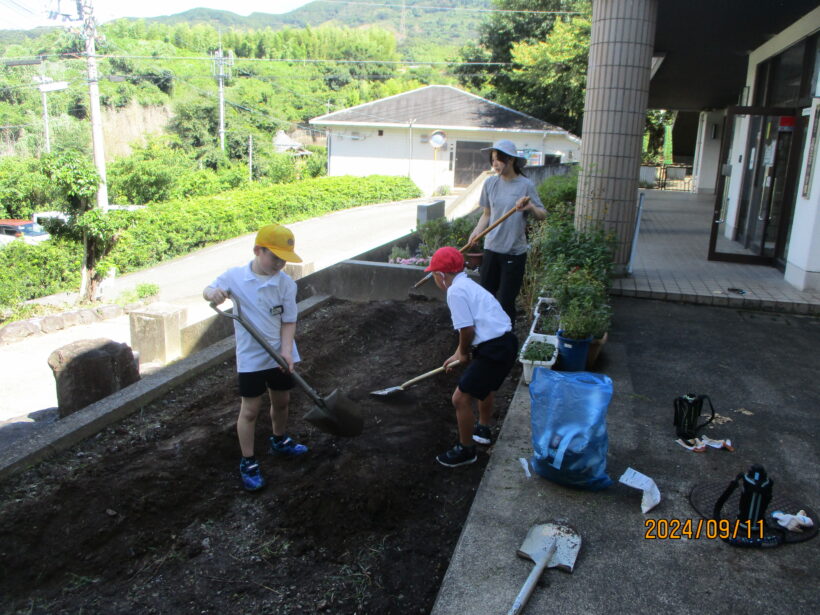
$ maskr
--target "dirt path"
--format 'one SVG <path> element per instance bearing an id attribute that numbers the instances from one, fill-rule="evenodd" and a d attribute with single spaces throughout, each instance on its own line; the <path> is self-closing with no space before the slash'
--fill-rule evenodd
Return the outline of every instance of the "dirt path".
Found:
<path id="1" fill-rule="evenodd" d="M 359 405 L 365 418 L 365 433 L 354 439 L 331 438 L 300 419 L 311 405 L 304 393 L 295 394 L 290 431 L 312 449 L 303 459 L 283 460 L 262 454 L 271 427 L 267 419 L 258 421 L 257 452 L 269 486 L 257 495 L 243 492 L 236 473 L 238 455 L 234 424 L 238 405 L 234 361 L 227 362 L 168 395 L 119 425 L 0 486 L 0 602 L 7 613 L 428 613 L 492 449 L 485 449 L 476 464 L 453 470 L 435 464 L 434 456 L 455 442 L 455 419 L 449 400 L 457 377 L 437 375 L 387 403 L 367 393 L 402 382 L 440 365 L 457 342 L 446 307 L 440 302 L 410 301 L 361 304 L 334 302 L 300 323 L 297 337 L 304 360 L 299 371 L 323 395 L 338 387 Z M 498 396 L 497 408 L 506 409 L 514 389 L 510 378 Z"/>

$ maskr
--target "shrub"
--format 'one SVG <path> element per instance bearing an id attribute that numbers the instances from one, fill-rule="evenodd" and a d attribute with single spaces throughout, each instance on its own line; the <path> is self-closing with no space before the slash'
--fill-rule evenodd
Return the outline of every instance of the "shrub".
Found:
<path id="1" fill-rule="evenodd" d="M 578 170 L 575 168 L 565 175 L 556 175 L 546 178 L 537 188 L 539 196 L 546 210 L 550 211 L 557 205 L 568 203 L 574 205 L 576 201 L 576 197 L 578 180 Z"/>
<path id="2" fill-rule="evenodd" d="M 105 271 L 113 267 L 121 274 L 149 266 L 211 244 L 257 230 L 262 224 L 270 222 L 288 223 L 355 206 L 418 197 L 421 191 L 408 178 L 398 177 L 370 176 L 366 177 L 325 177 L 292 184 L 235 190 L 216 195 L 157 203 L 136 211 L 109 211 L 106 221 L 119 240 L 110 254 L 97 265 L 98 270 Z M 0 307 L 12 307 L 22 301 L 78 287 L 82 248 L 76 244 L 58 239 L 31 246 L 17 241 L 0 250 Z"/>

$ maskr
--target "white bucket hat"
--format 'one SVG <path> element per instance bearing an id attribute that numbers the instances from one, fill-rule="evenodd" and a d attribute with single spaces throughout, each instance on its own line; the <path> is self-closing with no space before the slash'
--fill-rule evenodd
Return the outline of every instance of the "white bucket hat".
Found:
<path id="1" fill-rule="evenodd" d="M 495 142 L 492 147 L 482 148 L 482 151 L 496 150 L 514 158 L 518 158 L 526 162 L 526 157 L 518 154 L 515 144 L 510 140 L 506 139 L 502 139 Z"/>

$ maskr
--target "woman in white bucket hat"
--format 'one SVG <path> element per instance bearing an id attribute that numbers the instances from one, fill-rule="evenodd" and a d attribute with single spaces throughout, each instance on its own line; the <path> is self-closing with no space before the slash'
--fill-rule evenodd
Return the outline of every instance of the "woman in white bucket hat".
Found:
<path id="1" fill-rule="evenodd" d="M 526 159 L 519 155 L 513 142 L 505 138 L 494 143 L 492 147 L 483 149 L 490 152 L 490 162 L 496 175 L 487 179 L 483 186 L 479 202 L 482 214 L 470 236 L 470 240 L 514 207 L 520 214 L 514 214 L 485 236 L 484 253 L 480 270 L 481 285 L 496 297 L 514 324 L 516 314 L 515 303 L 523 281 L 528 247 L 525 233 L 527 217 L 531 215 L 538 220 L 545 219 L 546 213 L 533 182 L 523 175 L 522 169 Z"/>

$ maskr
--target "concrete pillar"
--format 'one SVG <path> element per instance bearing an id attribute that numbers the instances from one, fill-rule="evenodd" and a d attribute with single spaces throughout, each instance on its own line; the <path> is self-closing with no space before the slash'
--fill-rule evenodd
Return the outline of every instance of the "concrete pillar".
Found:
<path id="1" fill-rule="evenodd" d="M 181 353 L 181 329 L 186 324 L 187 312 L 185 308 L 165 303 L 157 302 L 151 304 L 140 310 L 133 311 L 129 314 L 131 343 L 132 348 L 139 353 L 141 363 L 158 363 L 164 365 L 180 357 Z"/>
<path id="2" fill-rule="evenodd" d="M 445 200 L 437 200 L 429 203 L 421 204 L 417 205 L 417 226 L 438 218 L 443 218 L 445 215 Z"/>
<path id="3" fill-rule="evenodd" d="M 648 96 L 656 24 L 657 0 L 593 0 L 592 25 L 582 137 L 581 161 L 574 226 L 580 230 L 603 229 L 616 234 L 615 270 L 617 274 L 625 273 L 630 254 L 636 216 L 641 147 Z"/>

